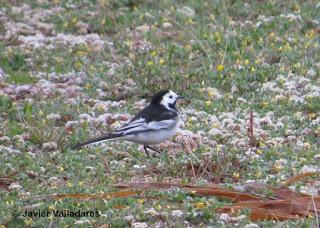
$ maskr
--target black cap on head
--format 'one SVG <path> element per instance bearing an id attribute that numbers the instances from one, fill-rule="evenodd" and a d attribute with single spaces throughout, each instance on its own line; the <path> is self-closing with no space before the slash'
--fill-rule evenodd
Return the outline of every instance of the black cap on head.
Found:
<path id="1" fill-rule="evenodd" d="M 162 90 L 164 91 L 161 91 L 157 93 L 152 97 L 151 104 L 155 105 L 160 104 L 161 101 L 163 96 L 170 91 L 166 90 Z"/>

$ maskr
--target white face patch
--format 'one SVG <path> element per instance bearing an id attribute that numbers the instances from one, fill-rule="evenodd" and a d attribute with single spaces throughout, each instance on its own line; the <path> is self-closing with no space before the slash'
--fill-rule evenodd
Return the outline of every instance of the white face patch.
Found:
<path id="1" fill-rule="evenodd" d="M 170 107 L 170 103 L 172 105 L 174 105 L 176 101 L 179 97 L 177 94 L 170 90 L 169 92 L 164 95 L 160 103 L 161 104 L 167 108 L 168 109 L 174 109 Z"/>

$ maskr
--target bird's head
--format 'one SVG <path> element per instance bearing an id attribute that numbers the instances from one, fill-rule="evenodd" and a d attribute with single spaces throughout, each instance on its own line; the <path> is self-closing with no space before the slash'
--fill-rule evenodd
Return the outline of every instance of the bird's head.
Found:
<path id="1" fill-rule="evenodd" d="M 168 109 L 177 109 L 175 108 L 176 102 L 180 99 L 185 97 L 181 96 L 178 95 L 174 92 L 170 90 L 165 90 L 159 92 L 154 95 L 151 101 L 151 104 L 156 105 L 162 105 Z"/>

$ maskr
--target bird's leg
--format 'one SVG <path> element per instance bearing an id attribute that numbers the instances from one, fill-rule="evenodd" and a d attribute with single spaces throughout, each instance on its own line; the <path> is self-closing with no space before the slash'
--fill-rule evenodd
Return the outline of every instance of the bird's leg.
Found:
<path id="1" fill-rule="evenodd" d="M 149 153 L 147 149 L 148 149 L 148 145 L 143 145 L 143 147 L 148 158 L 150 157 Z"/>
<path id="2" fill-rule="evenodd" d="M 146 145 L 146 147 L 160 154 L 162 152 L 148 145 Z"/>

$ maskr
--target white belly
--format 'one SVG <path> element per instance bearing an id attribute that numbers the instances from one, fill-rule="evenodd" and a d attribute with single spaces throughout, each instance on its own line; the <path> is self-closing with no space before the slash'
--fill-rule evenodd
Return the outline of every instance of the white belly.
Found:
<path id="1" fill-rule="evenodd" d="M 143 132 L 131 135 L 125 136 L 124 139 L 128 141 L 134 142 L 139 144 L 148 145 L 157 144 L 162 142 L 169 138 L 170 138 L 175 135 L 178 128 L 177 125 L 176 127 L 169 129 L 159 130 L 155 131 Z"/>

